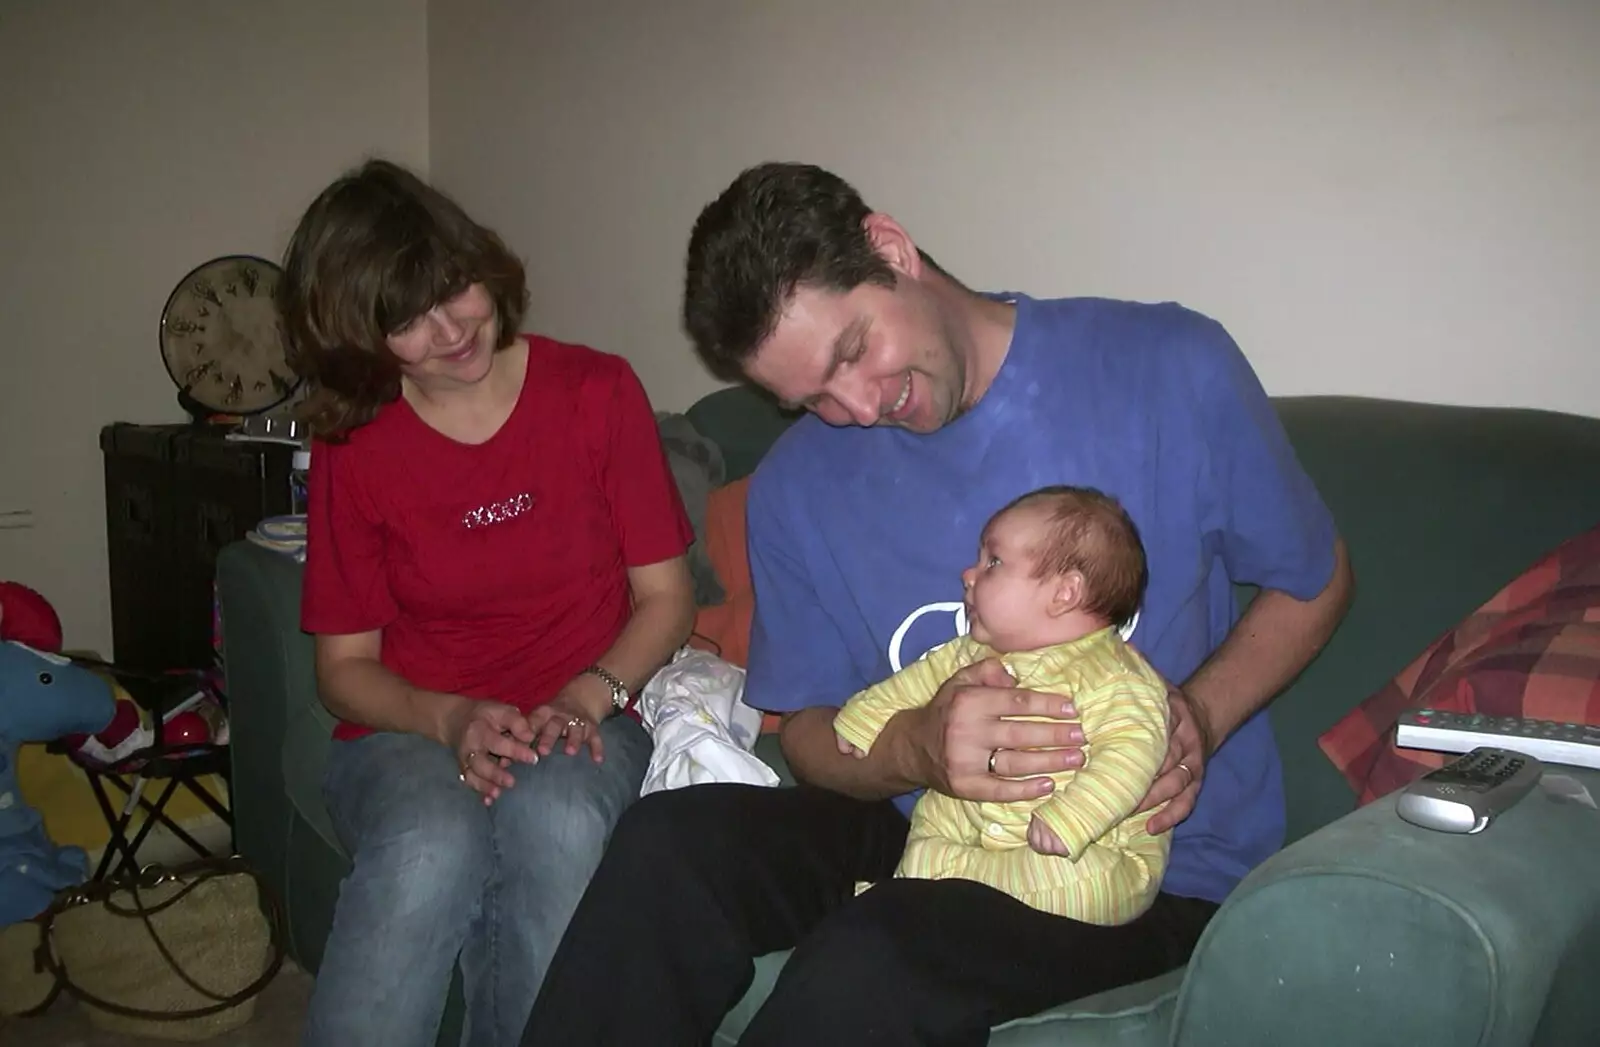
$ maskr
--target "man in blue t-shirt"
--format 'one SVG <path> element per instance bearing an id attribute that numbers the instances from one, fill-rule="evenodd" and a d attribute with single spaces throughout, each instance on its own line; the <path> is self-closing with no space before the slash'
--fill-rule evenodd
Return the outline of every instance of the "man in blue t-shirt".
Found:
<path id="1" fill-rule="evenodd" d="M 1283 800 L 1277 751 L 1262 707 L 1311 660 L 1345 612 L 1352 582 L 1343 542 L 1250 367 L 1220 324 L 1179 306 L 973 293 L 936 265 L 891 217 L 871 210 L 842 179 L 810 165 L 768 164 L 747 170 L 699 216 L 689 248 L 684 321 L 702 357 L 719 376 L 748 379 L 810 414 L 782 436 L 757 469 L 748 494 L 748 544 L 756 601 L 745 701 L 784 715 L 781 742 L 799 789 L 707 786 L 651 795 L 625 815 L 547 977 L 523 1043 L 704 1043 L 749 986 L 754 956 L 793 947 L 780 979 L 753 1018 L 740 1044 L 983 1044 L 992 1025 L 1182 966 L 1218 903 L 1283 840 Z M 893 879 L 914 797 L 928 787 L 968 800 L 1009 801 L 1050 791 L 1049 773 L 1081 765 L 1086 744 L 1068 699 L 1018 690 L 997 663 L 958 673 L 928 706 L 896 715 L 865 760 L 838 753 L 830 721 L 845 699 L 965 630 L 960 570 L 973 562 L 983 521 L 1016 496 L 1049 483 L 1096 487 L 1118 497 L 1140 529 L 1150 566 L 1147 595 L 1122 632 L 1172 684 L 1172 749 L 1143 807 L 1171 801 L 1149 827 L 1174 832 L 1171 860 L 1156 904 L 1130 924 L 1103 928 L 1048 915 L 973 881 Z M 1233 599 L 1234 582 L 1262 587 L 1242 617 Z M 627 993 L 629 1007 L 607 1007 L 606 984 Z"/>

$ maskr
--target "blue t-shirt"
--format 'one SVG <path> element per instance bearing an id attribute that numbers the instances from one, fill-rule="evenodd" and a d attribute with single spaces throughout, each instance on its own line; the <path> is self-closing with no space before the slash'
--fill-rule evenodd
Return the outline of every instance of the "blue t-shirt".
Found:
<path id="1" fill-rule="evenodd" d="M 1059 483 L 1096 487 L 1120 499 L 1141 531 L 1149 566 L 1149 586 L 1128 638 L 1165 677 L 1181 684 L 1221 644 L 1238 616 L 1232 583 L 1252 583 L 1308 600 L 1321 593 L 1332 575 L 1335 525 L 1312 482 L 1303 471 L 1255 374 L 1229 335 L 1216 321 L 1181 307 L 1089 299 L 1039 300 L 1008 294 L 1018 307 L 1011 347 L 989 390 L 969 412 L 930 435 L 888 427 L 832 427 L 812 416 L 800 420 L 780 438 L 757 468 L 748 495 L 748 538 L 755 607 L 745 700 L 763 711 L 786 712 L 814 705 L 835 706 L 965 630 L 960 572 L 975 560 L 980 529 L 994 512 L 1026 490 Z M 1265 716 L 1248 719 L 1211 757 L 1196 810 L 1176 829 L 1163 891 L 1220 902 L 1247 872 L 1282 845 L 1284 818 L 1280 760 Z M 907 814 L 916 797 L 896 799 Z"/>

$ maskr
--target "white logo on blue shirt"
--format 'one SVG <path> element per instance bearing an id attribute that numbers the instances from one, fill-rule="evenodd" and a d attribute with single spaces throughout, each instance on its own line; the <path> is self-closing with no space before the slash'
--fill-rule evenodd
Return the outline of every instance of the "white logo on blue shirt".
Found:
<path id="1" fill-rule="evenodd" d="M 968 634 L 969 626 L 963 602 L 940 601 L 922 605 L 905 617 L 892 634 L 887 653 L 892 672 L 898 673 L 903 668 L 902 649 L 907 634 L 919 620 L 929 615 L 954 614 L 954 631 L 951 638 Z M 1139 622 L 1140 610 L 1136 609 L 1133 615 L 1118 629 L 1124 642 L 1130 642 Z M 917 657 L 917 661 L 926 656 L 930 647 Z"/>

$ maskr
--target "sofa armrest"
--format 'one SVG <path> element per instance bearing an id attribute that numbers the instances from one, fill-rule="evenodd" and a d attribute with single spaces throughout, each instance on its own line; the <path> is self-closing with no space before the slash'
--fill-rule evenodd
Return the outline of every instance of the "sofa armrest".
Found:
<path id="1" fill-rule="evenodd" d="M 319 792 L 332 721 L 317 697 L 312 640 L 298 628 L 302 565 L 288 557 L 241 540 L 224 548 L 218 556 L 217 580 L 229 713 L 236 843 L 240 852 L 270 876 L 282 875 L 291 820 L 296 808 L 326 839 L 333 836 Z"/>
<path id="2" fill-rule="evenodd" d="M 1283 850 L 1246 877 L 1213 920 L 1195 951 L 1176 1010 L 1174 1045 L 1278 1045 L 1298 1043 L 1521 1045 L 1583 1043 L 1600 1024 L 1600 810 L 1560 801 L 1538 788 L 1478 836 L 1451 835 L 1417 828 L 1397 817 L 1394 794 L 1345 816 Z M 1600 800 L 1600 773 L 1559 767 L 1546 773 L 1571 775 Z"/>

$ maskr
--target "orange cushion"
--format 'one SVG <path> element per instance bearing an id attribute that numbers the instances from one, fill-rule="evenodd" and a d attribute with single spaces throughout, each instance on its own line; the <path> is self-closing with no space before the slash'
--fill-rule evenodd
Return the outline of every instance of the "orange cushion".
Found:
<path id="1" fill-rule="evenodd" d="M 712 490 L 708 499 L 705 535 L 707 553 L 714 570 L 726 593 L 726 598 L 720 605 L 700 607 L 697 612 L 691 646 L 710 651 L 743 668 L 747 664 L 754 599 L 746 545 L 745 507 L 749 481 L 748 477 Z M 779 717 L 768 713 L 763 720 L 762 733 L 772 733 L 778 729 Z"/>
<path id="2" fill-rule="evenodd" d="M 714 570 L 726 593 L 725 601 L 717 605 L 699 607 L 690 644 L 714 653 L 740 667 L 746 666 L 754 600 L 746 547 L 745 503 L 750 479 L 745 478 L 712 490 L 708 498 L 705 531 L 706 550 Z"/>

